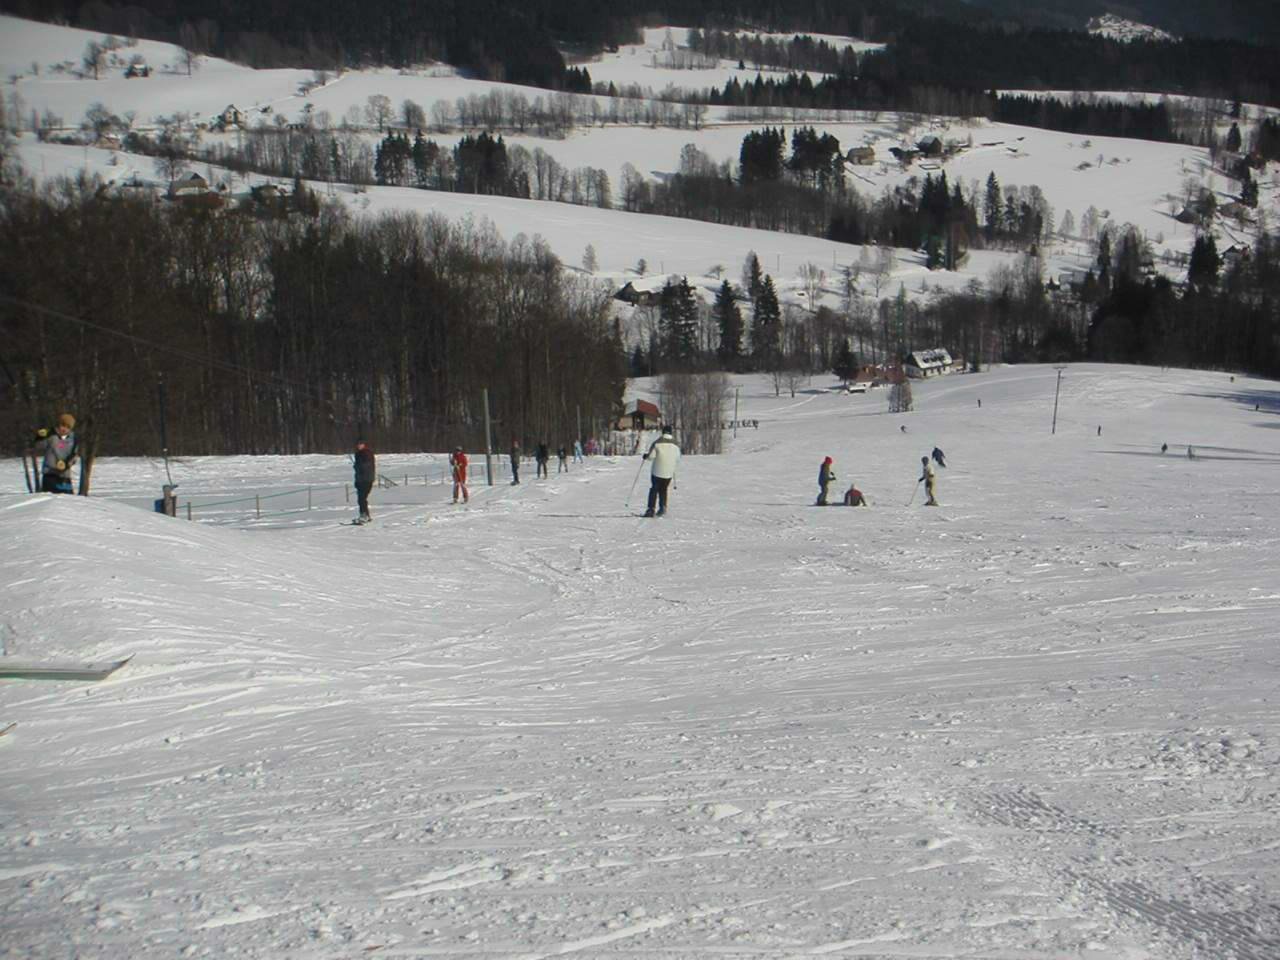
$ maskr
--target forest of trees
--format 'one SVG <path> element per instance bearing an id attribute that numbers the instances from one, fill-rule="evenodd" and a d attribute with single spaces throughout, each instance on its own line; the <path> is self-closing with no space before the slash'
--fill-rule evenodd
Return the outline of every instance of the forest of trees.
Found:
<path id="1" fill-rule="evenodd" d="M 556 89 L 585 90 L 581 73 L 570 73 L 560 49 L 572 49 L 585 57 L 609 45 L 636 40 L 641 22 L 701 26 L 700 44 L 754 65 L 840 74 L 844 90 L 859 79 L 863 100 L 898 109 L 908 100 L 908 89 L 940 88 L 956 93 L 997 89 L 1149 90 L 1231 98 L 1280 106 L 1280 67 L 1264 43 L 1280 42 L 1280 15 L 1270 5 L 1231 0 L 1233 18 L 1199 16 L 1208 33 L 1173 42 L 1122 43 L 1084 33 L 1081 13 L 1071 29 L 1018 26 L 1021 3 L 1000 11 L 998 18 L 960 0 L 854 0 L 834 6 L 821 0 L 732 0 L 683 0 L 679 3 L 593 4 L 583 0 L 441 0 L 425 5 L 376 0 L 339 0 L 319 5 L 277 5 L 267 10 L 251 0 L 224 0 L 206 13 L 178 9 L 168 0 L 88 0 L 0 0 L 1 10 L 107 33 L 170 40 L 190 49 L 259 66 L 297 66 L 324 69 L 373 65 L 408 66 L 438 58 L 481 77 Z M 888 43 L 884 50 L 853 58 L 806 37 L 783 45 L 733 39 L 732 33 L 747 24 L 766 31 L 835 34 Z M 1237 28 L 1236 39 L 1221 39 L 1226 18 Z M 1176 19 L 1191 22 L 1185 0 Z M 1056 22 L 1044 16 L 1030 18 L 1041 24 Z"/>
<path id="2" fill-rule="evenodd" d="M 482 390 L 488 390 L 497 444 L 575 435 L 579 413 L 585 428 L 601 429 L 621 401 L 627 363 L 606 292 L 572 278 L 544 246 L 520 237 L 505 243 L 486 229 L 404 214 L 354 221 L 332 206 L 263 217 L 241 210 L 108 196 L 83 179 L 37 189 L 19 179 L 0 190 L 0 326 L 5 330 L 3 429 L 9 444 L 20 443 L 51 409 L 75 409 L 84 432 L 115 454 L 154 454 L 159 446 L 155 391 L 162 379 L 168 393 L 169 447 L 175 454 L 286 453 L 346 450 L 358 430 L 386 450 L 442 449 L 459 442 L 483 450 Z"/>
<path id="3" fill-rule="evenodd" d="M 773 281 L 754 254 L 748 256 L 739 284 L 724 279 L 710 307 L 696 306 L 686 278 L 669 278 L 656 305 L 641 308 L 641 323 L 647 335 L 630 357 L 632 375 L 709 370 L 770 372 L 777 389 L 792 389 L 812 375 L 830 371 L 843 377 L 860 362 L 894 364 L 912 350 L 944 346 L 968 363 L 1100 361 L 1238 370 L 1276 378 L 1280 371 L 1280 238 L 1265 234 L 1248 254 L 1224 263 L 1207 235 L 1197 242 L 1186 285 L 1178 285 L 1150 270 L 1150 253 L 1138 232 L 1107 227 L 1100 233 L 1094 268 L 1074 290 L 1058 289 L 1045 281 L 1043 265 L 1034 251 L 1024 253 L 982 281 L 974 280 L 963 290 L 910 297 L 905 288 L 881 285 L 894 265 L 867 254 L 841 268 L 834 279 L 811 263 L 804 271 L 819 287 L 831 280 L 843 291 L 839 307 L 780 306 Z"/>

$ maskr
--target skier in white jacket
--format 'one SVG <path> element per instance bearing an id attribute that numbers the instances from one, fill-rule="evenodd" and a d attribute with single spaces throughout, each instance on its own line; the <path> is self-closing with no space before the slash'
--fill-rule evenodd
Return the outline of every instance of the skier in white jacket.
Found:
<path id="1" fill-rule="evenodd" d="M 674 477 L 677 464 L 681 455 L 680 449 L 673 439 L 671 427 L 663 427 L 661 437 L 653 443 L 644 457 L 645 461 L 652 460 L 651 483 L 645 517 L 664 516 L 667 506 L 668 488 Z"/>

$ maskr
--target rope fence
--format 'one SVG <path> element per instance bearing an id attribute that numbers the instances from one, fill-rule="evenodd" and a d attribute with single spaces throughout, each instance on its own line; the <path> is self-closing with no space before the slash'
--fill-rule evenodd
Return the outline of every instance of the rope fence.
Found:
<path id="1" fill-rule="evenodd" d="M 202 499 L 198 494 L 179 498 L 178 515 L 192 521 L 230 522 L 244 518 L 269 519 L 321 509 L 330 510 L 353 504 L 356 492 L 352 482 L 308 484 L 274 492 L 224 498 Z M 378 472 L 376 488 L 383 491 L 435 486 L 450 487 L 453 481 L 452 468 L 443 460 L 424 469 Z M 478 462 L 469 462 L 467 484 L 474 489 L 489 483 L 482 454 Z M 510 483 L 511 471 L 508 455 L 493 456 L 493 480 L 496 485 Z M 390 500 L 380 497 L 376 503 L 384 506 L 418 504 L 424 501 L 414 499 Z M 536 472 L 532 458 L 524 457 L 520 468 Z M 548 463 L 548 473 L 556 473 L 560 467 L 554 455 Z M 570 471 L 575 463 L 570 456 L 566 464 Z"/>

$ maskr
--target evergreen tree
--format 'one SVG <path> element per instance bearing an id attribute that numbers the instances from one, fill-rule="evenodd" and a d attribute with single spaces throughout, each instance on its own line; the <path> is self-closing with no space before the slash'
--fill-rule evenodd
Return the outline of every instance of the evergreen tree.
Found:
<path id="1" fill-rule="evenodd" d="M 987 178 L 984 202 L 985 232 L 988 243 L 992 241 L 1002 232 L 1003 208 L 1000 184 L 992 171 Z"/>
<path id="2" fill-rule="evenodd" d="M 660 325 L 666 370 L 685 370 L 693 366 L 697 360 L 698 313 L 696 296 L 686 277 L 676 283 L 665 284 L 660 297 Z"/>
<path id="3" fill-rule="evenodd" d="M 1226 150 L 1232 153 L 1239 153 L 1242 142 L 1242 136 L 1238 124 L 1233 122 L 1225 141 Z"/>
<path id="4" fill-rule="evenodd" d="M 834 361 L 832 370 L 833 374 L 846 383 L 856 377 L 859 367 L 858 359 L 846 338 L 842 343 L 841 348 Z"/>
<path id="5" fill-rule="evenodd" d="M 754 251 L 749 251 L 743 267 L 743 285 L 747 292 L 748 298 L 754 303 L 758 298 L 763 278 L 763 274 L 759 260 Z"/>
<path id="6" fill-rule="evenodd" d="M 1197 237 L 1191 252 L 1186 282 L 1196 287 L 1211 287 L 1217 282 L 1221 266 L 1221 262 L 1213 235 L 1206 233 Z"/>
<path id="7" fill-rule="evenodd" d="M 752 324 L 752 358 L 757 369 L 767 371 L 774 370 L 782 358 L 781 331 L 782 321 L 780 307 L 772 278 L 766 274 L 761 283 L 759 294 L 755 300 Z"/>
<path id="8" fill-rule="evenodd" d="M 730 284 L 726 279 L 717 292 L 713 311 L 719 332 L 719 344 L 717 355 L 723 369 L 730 371 L 736 370 L 740 366 L 742 353 L 743 318 Z"/>

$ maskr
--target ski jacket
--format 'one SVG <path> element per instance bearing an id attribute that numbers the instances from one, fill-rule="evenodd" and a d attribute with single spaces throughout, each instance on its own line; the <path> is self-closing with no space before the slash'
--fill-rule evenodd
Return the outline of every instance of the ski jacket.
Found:
<path id="1" fill-rule="evenodd" d="M 651 476 L 660 479 L 673 479 L 676 467 L 681 455 L 681 450 L 669 434 L 664 434 L 653 443 L 643 459 L 653 461 Z"/>
<path id="2" fill-rule="evenodd" d="M 935 473 L 932 464 L 926 461 L 922 465 L 922 474 L 920 480 L 931 486 L 934 482 L 935 478 Z"/>
<path id="3" fill-rule="evenodd" d="M 543 463 L 547 462 L 549 459 L 549 452 L 546 444 L 539 444 L 536 449 L 535 458 L 538 462 Z"/>
<path id="4" fill-rule="evenodd" d="M 77 455 L 77 442 L 74 432 L 69 432 L 64 438 L 54 433 L 37 441 L 33 446 L 33 450 L 43 455 L 42 473 L 70 479 L 71 467 Z M 58 461 L 64 462 L 63 470 L 58 468 Z"/>
<path id="5" fill-rule="evenodd" d="M 353 464 L 354 474 L 354 482 L 357 487 L 372 487 L 376 479 L 376 461 L 374 453 L 370 448 L 355 451 Z"/>
<path id="6" fill-rule="evenodd" d="M 467 480 L 468 467 L 469 461 L 465 453 L 461 452 L 456 452 L 450 455 L 450 463 L 453 469 L 453 476 L 455 480 L 463 482 Z"/>
<path id="7" fill-rule="evenodd" d="M 826 486 L 836 477 L 829 463 L 823 462 L 820 466 L 818 474 L 818 484 L 821 488 Z"/>

